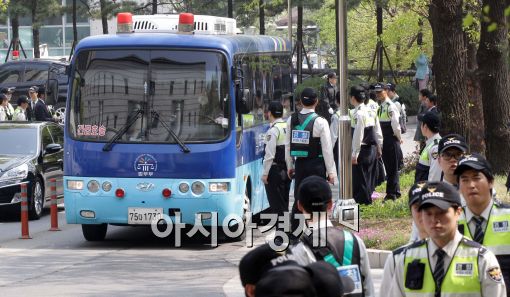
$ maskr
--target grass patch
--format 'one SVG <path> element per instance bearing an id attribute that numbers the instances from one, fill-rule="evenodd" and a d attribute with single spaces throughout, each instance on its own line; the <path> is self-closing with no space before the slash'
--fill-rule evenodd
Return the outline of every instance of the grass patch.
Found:
<path id="1" fill-rule="evenodd" d="M 370 220 L 362 219 L 359 233 L 358 234 L 363 240 L 367 248 L 386 250 L 393 250 L 409 242 L 411 230 L 411 218 L 386 219 L 384 221 L 378 220 Z"/>

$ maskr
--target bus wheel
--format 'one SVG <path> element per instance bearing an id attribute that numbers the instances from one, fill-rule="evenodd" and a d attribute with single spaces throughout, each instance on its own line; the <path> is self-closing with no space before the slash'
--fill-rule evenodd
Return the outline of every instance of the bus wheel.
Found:
<path id="1" fill-rule="evenodd" d="M 243 203 L 243 210 L 242 217 L 241 215 L 243 227 L 240 227 L 238 223 L 235 224 L 231 226 L 223 226 L 225 227 L 219 229 L 220 231 L 220 236 L 221 240 L 223 240 L 227 242 L 232 242 L 241 241 L 245 240 L 246 236 L 246 222 L 248 218 L 247 213 L 251 210 L 250 199 L 247 192 L 246 192 L 244 196 Z M 234 238 L 226 235 L 224 231 L 223 232 L 223 228 L 227 228 L 232 232 L 236 231 L 239 228 L 243 228 L 243 232 L 238 236 Z"/>
<path id="2" fill-rule="evenodd" d="M 105 239 L 106 234 L 108 225 L 106 224 L 82 224 L 82 231 L 84 238 L 88 241 L 101 241 Z"/>

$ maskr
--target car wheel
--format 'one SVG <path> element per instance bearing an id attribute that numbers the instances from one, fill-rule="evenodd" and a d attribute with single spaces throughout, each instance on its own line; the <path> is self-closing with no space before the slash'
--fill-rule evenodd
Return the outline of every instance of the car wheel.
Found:
<path id="1" fill-rule="evenodd" d="M 41 217 L 43 209 L 44 199 L 44 188 L 41 180 L 38 176 L 33 183 L 32 185 L 32 189 L 30 202 L 29 207 L 29 215 L 30 219 L 34 220 L 38 220 Z"/>
<path id="2" fill-rule="evenodd" d="M 100 241 L 104 240 L 107 232 L 107 229 L 108 225 L 106 224 L 82 224 L 82 231 L 84 238 L 88 241 Z"/>
<path id="3" fill-rule="evenodd" d="M 63 125 L 65 124 L 65 112 L 66 108 L 65 105 L 57 105 L 55 110 L 54 113 L 56 119 L 58 124 Z"/>

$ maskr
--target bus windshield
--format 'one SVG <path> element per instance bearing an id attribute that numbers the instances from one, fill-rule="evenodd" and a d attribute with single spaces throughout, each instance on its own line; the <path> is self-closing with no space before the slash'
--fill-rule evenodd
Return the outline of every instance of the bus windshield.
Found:
<path id="1" fill-rule="evenodd" d="M 144 50 L 140 49 L 124 50 L 92 50 L 80 52 L 77 58 L 71 84 L 71 98 L 69 118 L 69 131 L 73 138 L 85 141 L 108 142 L 115 137 L 117 143 L 136 143 L 217 142 L 227 137 L 229 132 L 229 83 L 226 60 L 223 54 L 211 51 L 171 50 Z"/>

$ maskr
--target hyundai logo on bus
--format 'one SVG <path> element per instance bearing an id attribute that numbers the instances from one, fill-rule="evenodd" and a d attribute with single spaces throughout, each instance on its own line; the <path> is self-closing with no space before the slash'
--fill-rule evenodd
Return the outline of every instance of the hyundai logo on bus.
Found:
<path id="1" fill-rule="evenodd" d="M 139 174 L 137 175 L 141 177 L 144 176 L 153 176 L 154 172 L 158 171 L 157 170 L 157 160 L 152 155 L 148 154 L 142 154 L 135 159 L 134 166 L 134 170 Z"/>
<path id="2" fill-rule="evenodd" d="M 142 182 L 138 184 L 137 184 L 136 188 L 141 191 L 144 192 L 148 192 L 154 189 L 155 185 L 152 183 L 146 182 Z"/>

